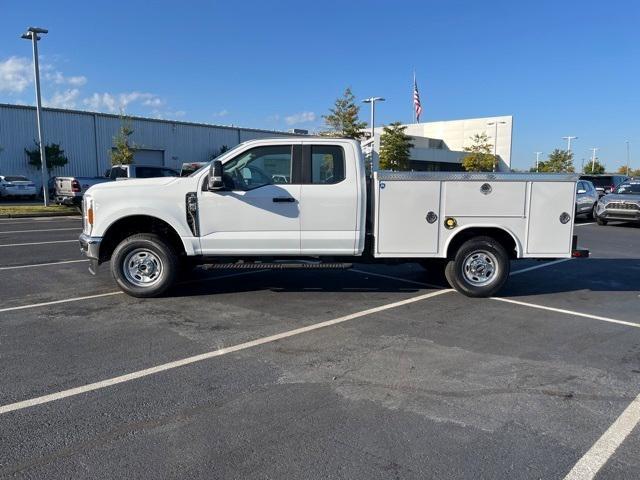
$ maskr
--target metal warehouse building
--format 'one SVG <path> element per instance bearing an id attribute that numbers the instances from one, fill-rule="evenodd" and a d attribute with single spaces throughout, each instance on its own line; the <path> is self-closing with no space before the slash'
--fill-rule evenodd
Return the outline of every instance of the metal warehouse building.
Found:
<path id="1" fill-rule="evenodd" d="M 161 165 L 177 169 L 185 162 L 208 161 L 224 145 L 231 147 L 250 139 L 290 135 L 283 132 L 135 117 L 128 117 L 134 132 L 130 138 L 136 149 L 135 163 Z M 44 108 L 43 113 L 44 144 L 59 143 L 69 161 L 66 166 L 50 171 L 50 176 L 101 176 L 110 166 L 110 154 L 121 123 L 119 115 L 58 109 Z M 33 149 L 37 138 L 36 107 L 0 104 L 0 174 L 25 175 L 40 186 L 40 171 L 29 164 L 25 149 Z"/>

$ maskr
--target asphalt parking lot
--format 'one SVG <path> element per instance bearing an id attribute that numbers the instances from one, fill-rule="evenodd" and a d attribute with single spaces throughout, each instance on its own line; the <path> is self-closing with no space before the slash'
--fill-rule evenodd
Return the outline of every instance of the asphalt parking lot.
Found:
<path id="1" fill-rule="evenodd" d="M 517 262 L 499 299 L 471 299 L 430 283 L 429 275 L 415 264 L 396 267 L 362 266 L 350 271 L 196 271 L 191 280 L 176 287 L 167 298 L 140 300 L 118 293 L 106 265 L 92 278 L 76 242 L 81 223 L 78 218 L 0 220 L 0 476 L 35 478 L 346 478 L 350 479 L 431 478 L 560 478 L 640 478 L 640 280 L 640 227 L 613 223 L 605 227 L 586 222 L 575 225 L 581 246 L 591 249 L 592 258 L 557 262 Z"/>

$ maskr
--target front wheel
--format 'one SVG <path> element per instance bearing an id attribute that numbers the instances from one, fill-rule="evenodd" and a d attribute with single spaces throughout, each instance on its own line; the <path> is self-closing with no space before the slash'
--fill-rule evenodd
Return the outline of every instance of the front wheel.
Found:
<path id="1" fill-rule="evenodd" d="M 154 297 L 161 295 L 174 283 L 178 269 L 177 257 L 172 248 L 158 236 L 153 234 L 135 234 L 125 239 L 115 248 L 111 260 L 111 269 L 113 277 L 121 289 L 126 293 L 132 296 L 141 298 Z"/>
<path id="2" fill-rule="evenodd" d="M 466 241 L 456 253 L 455 258 L 449 261 L 445 269 L 445 276 L 451 287 L 469 297 L 490 297 L 499 291 L 507 280 L 510 270 L 510 259 L 504 247 L 492 237 L 478 237 Z"/>

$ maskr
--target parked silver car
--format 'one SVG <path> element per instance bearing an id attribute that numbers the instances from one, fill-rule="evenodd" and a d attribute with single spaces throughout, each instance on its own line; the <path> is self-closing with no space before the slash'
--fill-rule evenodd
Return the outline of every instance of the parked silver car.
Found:
<path id="1" fill-rule="evenodd" d="M 585 214 L 589 218 L 594 218 L 597 203 L 599 196 L 598 192 L 592 182 L 585 180 L 579 180 L 577 186 L 575 208 L 575 216 Z"/>
<path id="2" fill-rule="evenodd" d="M 609 220 L 640 222 L 640 180 L 630 180 L 617 186 L 613 192 L 600 198 L 597 204 L 596 213 L 596 220 L 599 225 L 606 225 Z"/>
<path id="3" fill-rule="evenodd" d="M 36 198 L 37 192 L 35 184 L 26 177 L 18 175 L 0 175 L 0 197 L 9 197 L 13 198 L 22 197 Z"/>

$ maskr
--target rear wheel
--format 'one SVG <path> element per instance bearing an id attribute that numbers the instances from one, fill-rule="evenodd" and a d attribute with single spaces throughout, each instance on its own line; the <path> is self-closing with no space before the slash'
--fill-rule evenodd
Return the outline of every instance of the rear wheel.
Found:
<path id="1" fill-rule="evenodd" d="M 178 270 L 178 261 L 173 249 L 158 236 L 154 234 L 135 234 L 123 240 L 114 250 L 111 260 L 111 269 L 113 277 L 124 292 L 135 297 L 155 297 L 161 295 L 174 283 Z"/>
<path id="2" fill-rule="evenodd" d="M 455 258 L 447 263 L 445 270 L 445 276 L 450 285 L 459 292 L 470 297 L 490 297 L 499 291 L 507 280 L 510 270 L 510 259 L 505 249 L 498 241 L 491 237 L 478 237 L 466 241 L 456 253 Z"/>

